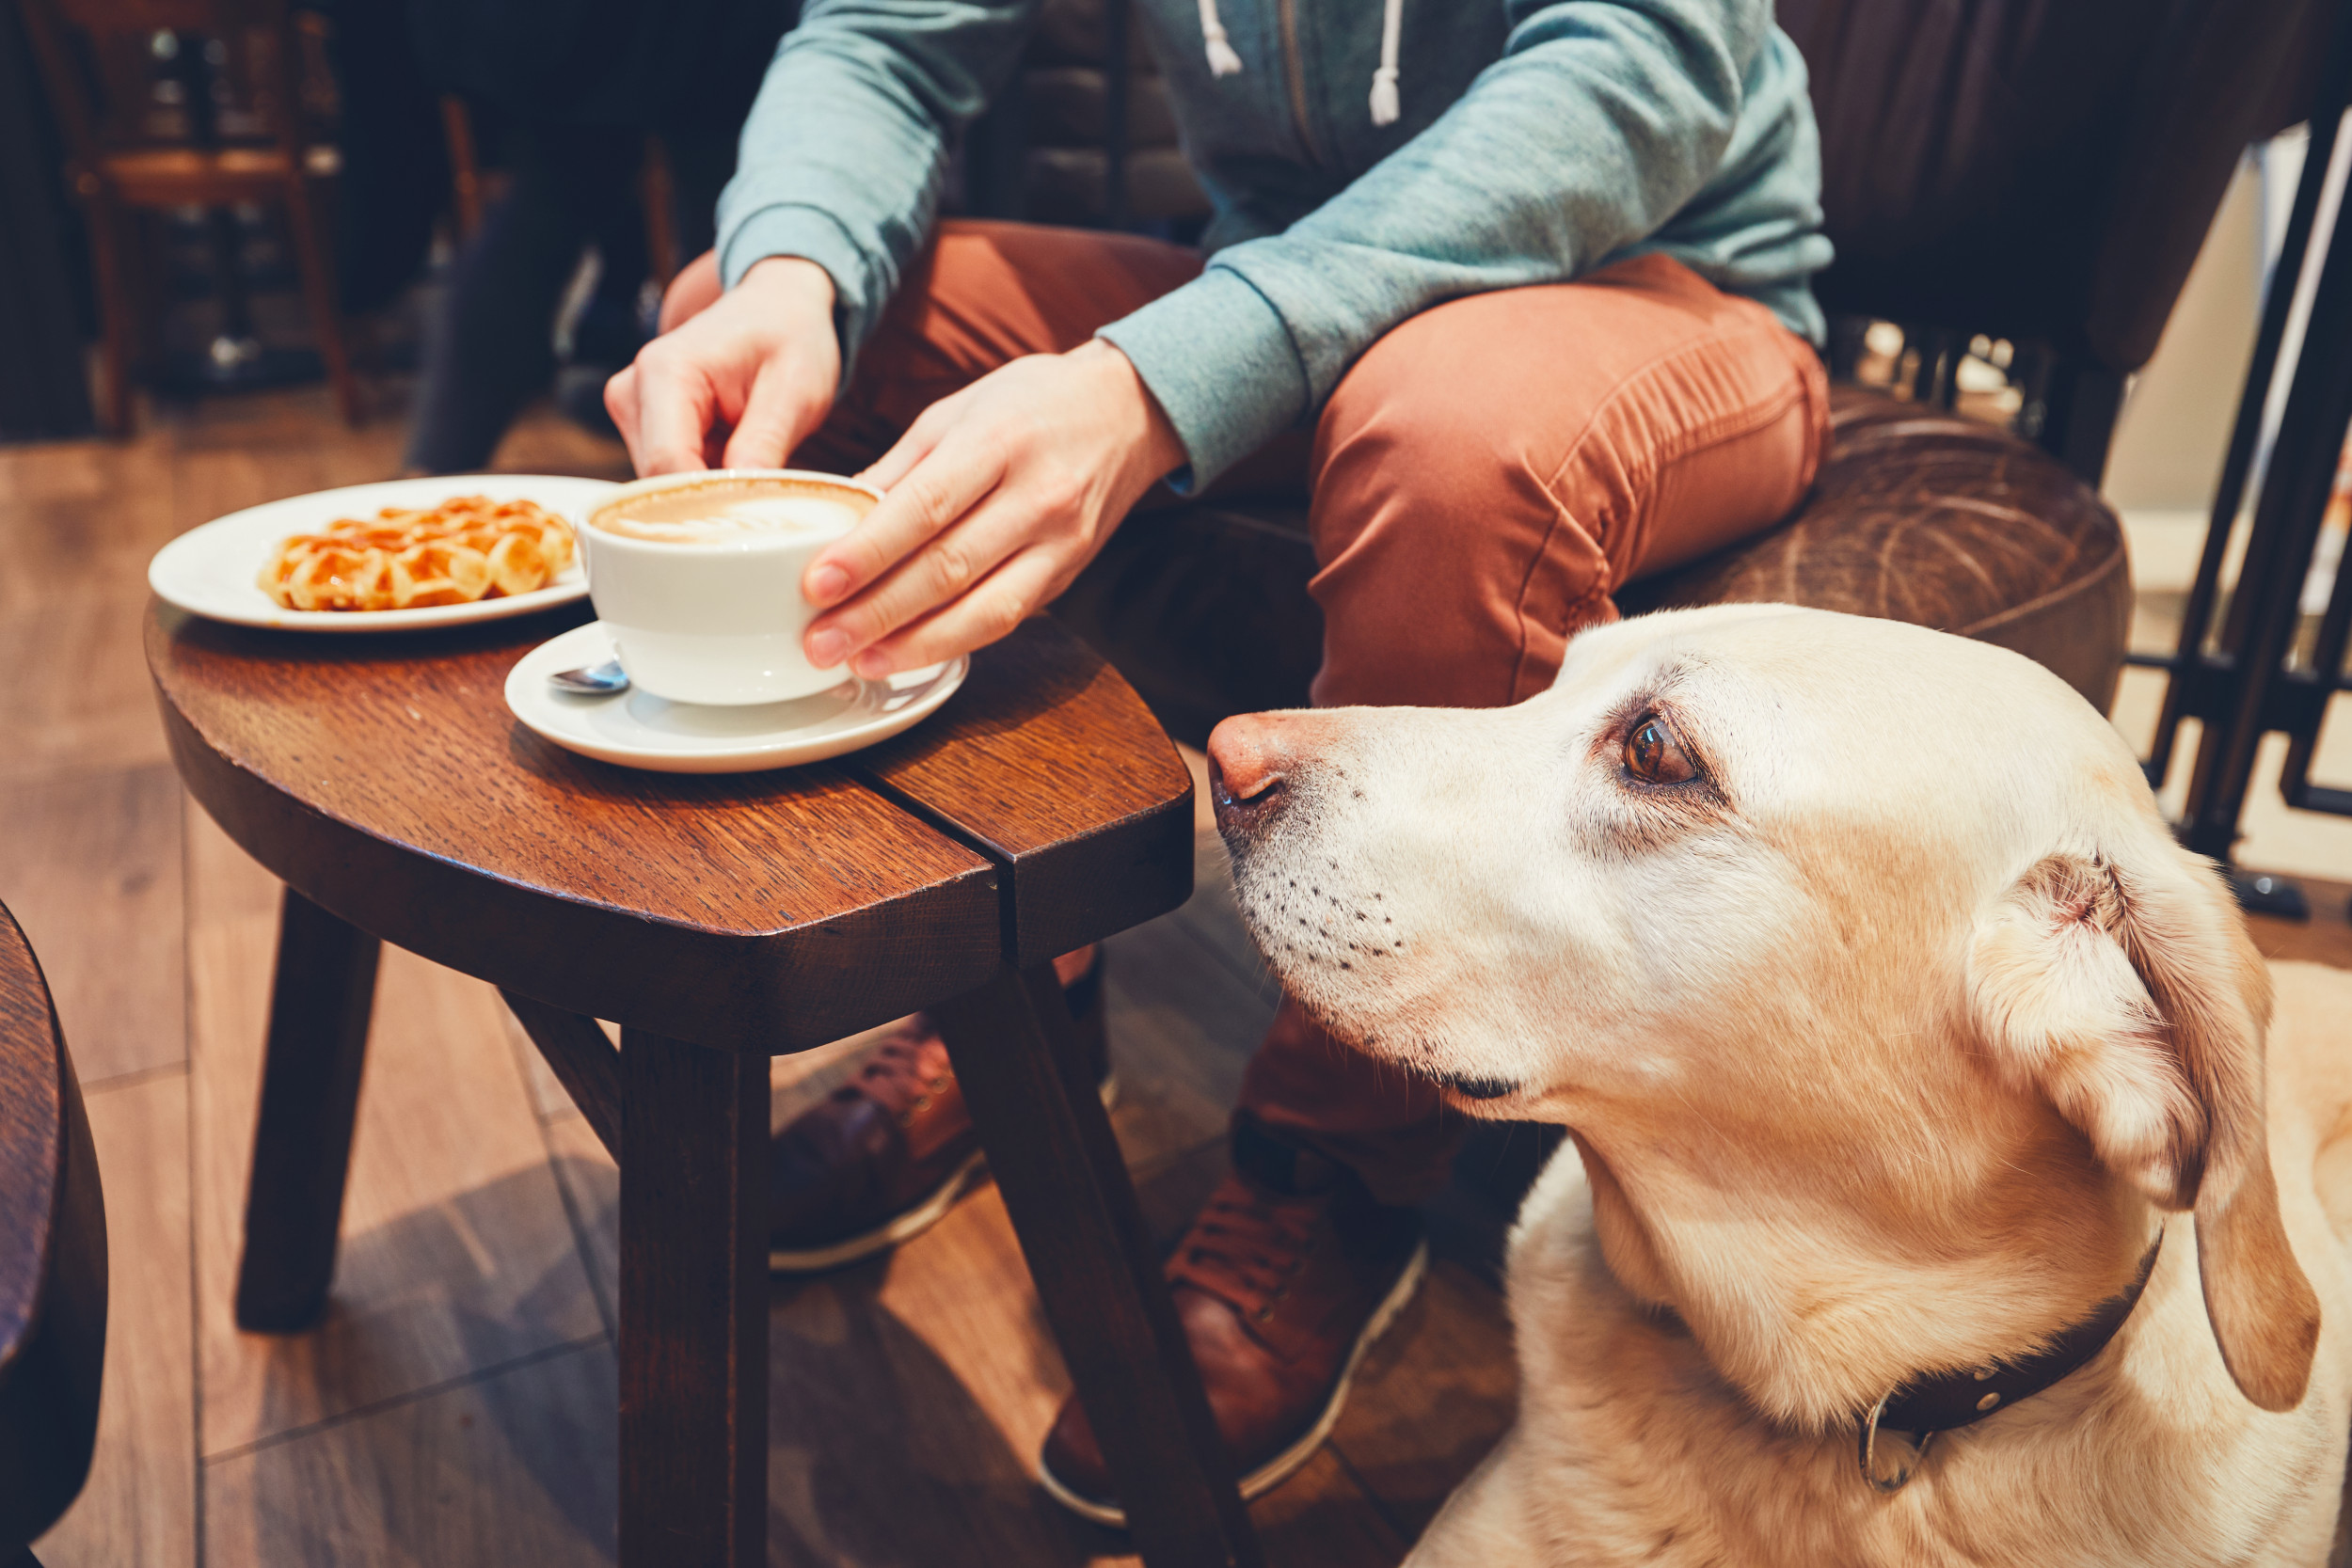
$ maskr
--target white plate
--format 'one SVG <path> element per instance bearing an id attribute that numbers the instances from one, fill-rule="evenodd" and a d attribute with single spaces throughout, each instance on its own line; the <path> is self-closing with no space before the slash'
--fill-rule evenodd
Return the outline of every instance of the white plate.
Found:
<path id="1" fill-rule="evenodd" d="M 779 704 L 734 706 L 676 704 L 637 689 L 600 698 L 558 690 L 547 679 L 555 672 L 600 663 L 614 657 L 607 628 L 592 621 L 527 652 L 509 673 L 503 691 L 509 707 L 527 727 L 560 747 L 615 765 L 665 772 L 719 773 L 760 770 L 803 764 L 848 753 L 902 732 L 942 705 L 963 682 L 970 663 L 966 657 L 874 681 L 851 680 L 822 693 Z"/>
<path id="2" fill-rule="evenodd" d="M 176 537 L 151 561 L 148 582 L 160 598 L 184 610 L 217 621 L 264 627 L 357 633 L 451 626 L 525 614 L 580 598 L 588 590 L 579 559 L 547 586 L 530 594 L 426 608 L 369 611 L 306 611 L 282 609 L 258 586 L 257 578 L 279 543 L 290 535 L 322 529 L 341 517 L 371 518 L 384 507 L 426 508 L 456 496 L 485 495 L 495 499 L 529 499 L 580 528 L 588 509 L 618 486 L 608 481 L 559 476 L 485 474 L 421 478 L 357 485 L 290 498 L 230 514 Z"/>

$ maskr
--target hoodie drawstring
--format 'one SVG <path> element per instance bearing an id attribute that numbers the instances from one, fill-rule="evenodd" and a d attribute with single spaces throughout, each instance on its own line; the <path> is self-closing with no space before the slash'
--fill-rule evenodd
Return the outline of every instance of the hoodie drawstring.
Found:
<path id="1" fill-rule="evenodd" d="M 1238 73 L 1242 69 L 1243 62 L 1229 41 L 1228 35 L 1218 17 L 1216 0 L 1199 0 L 1199 8 L 1208 64 L 1215 77 Z"/>
<path id="2" fill-rule="evenodd" d="M 1403 0 L 1385 0 L 1384 8 L 1380 64 L 1375 74 L 1370 99 L 1371 119 L 1376 127 L 1393 124 L 1400 118 L 1399 81 L 1399 58 Z"/>
<path id="3" fill-rule="evenodd" d="M 1371 119 L 1376 127 L 1396 123 L 1401 114 L 1399 90 L 1401 31 L 1403 0 L 1384 0 L 1380 65 L 1375 73 L 1370 99 Z M 1198 0 L 1207 61 L 1214 77 L 1239 73 L 1244 65 L 1218 16 L 1217 0 Z"/>

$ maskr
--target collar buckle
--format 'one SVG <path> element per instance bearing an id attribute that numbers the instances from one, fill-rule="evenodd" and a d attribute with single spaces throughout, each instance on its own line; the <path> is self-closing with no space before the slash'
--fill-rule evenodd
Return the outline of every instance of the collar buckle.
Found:
<path id="1" fill-rule="evenodd" d="M 1858 1438 L 1858 1465 L 1863 1479 L 1882 1496 L 1892 1496 L 1903 1490 L 1923 1465 L 1937 1433 L 1933 1430 L 1915 1435 L 1915 1446 L 1911 1461 L 1898 1469 L 1891 1478 L 1881 1478 L 1875 1464 L 1875 1441 L 1883 1412 L 1892 1395 L 1883 1397 L 1866 1413 L 1857 1418 Z"/>

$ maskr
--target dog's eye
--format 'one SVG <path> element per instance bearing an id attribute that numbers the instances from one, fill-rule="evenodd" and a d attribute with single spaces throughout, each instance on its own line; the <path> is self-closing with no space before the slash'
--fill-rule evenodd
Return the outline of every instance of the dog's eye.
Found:
<path id="1" fill-rule="evenodd" d="M 1662 784 L 1679 784 L 1694 777 L 1697 770 L 1670 724 L 1653 711 L 1639 718 L 1629 731 L 1622 756 L 1628 772 L 1647 783 Z"/>

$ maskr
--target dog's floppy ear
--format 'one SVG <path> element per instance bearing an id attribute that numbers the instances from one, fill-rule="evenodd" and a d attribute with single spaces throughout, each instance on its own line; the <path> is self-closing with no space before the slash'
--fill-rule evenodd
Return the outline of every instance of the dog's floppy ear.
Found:
<path id="1" fill-rule="evenodd" d="M 2291 1250 L 2280 1218 L 2265 1137 L 2264 1038 L 2271 1006 L 2268 970 L 2247 937 L 2229 894 L 2208 864 L 2166 843 L 2124 867 L 2099 854 L 2055 853 L 2028 868 L 1979 924 L 1969 962 L 1970 1004 L 1978 1025 L 2003 1069 L 2035 1085 L 2089 1138 L 2102 1162 L 2167 1210 L 2194 1208 L 2204 1300 L 2227 1369 L 2246 1397 L 2264 1409 L 2281 1412 L 2299 1404 L 2307 1384 L 2320 1323 L 2316 1298 Z"/>

